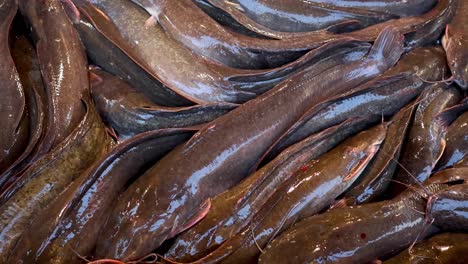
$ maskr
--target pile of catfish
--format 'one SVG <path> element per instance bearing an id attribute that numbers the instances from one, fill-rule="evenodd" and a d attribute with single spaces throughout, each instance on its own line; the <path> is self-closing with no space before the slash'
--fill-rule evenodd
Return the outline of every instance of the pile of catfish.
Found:
<path id="1" fill-rule="evenodd" d="M 0 0 L 0 263 L 92 263 L 97 264 L 154 263 L 467 263 L 468 241 L 468 0 L 34 0 Z"/>

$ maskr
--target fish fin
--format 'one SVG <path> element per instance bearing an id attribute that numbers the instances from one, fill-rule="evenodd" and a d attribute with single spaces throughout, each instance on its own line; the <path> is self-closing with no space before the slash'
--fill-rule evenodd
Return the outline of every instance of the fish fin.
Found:
<path id="1" fill-rule="evenodd" d="M 80 19 L 81 21 L 81 16 L 79 11 L 75 5 L 71 0 L 61 0 L 62 5 L 66 13 L 72 22 L 75 24 L 79 23 Z"/>
<path id="2" fill-rule="evenodd" d="M 369 57 L 380 60 L 385 60 L 388 65 L 394 65 L 399 59 L 401 55 L 404 51 L 404 37 L 396 28 L 389 26 L 382 30 L 377 38 L 374 43 L 369 53 Z"/>
<path id="3" fill-rule="evenodd" d="M 113 127 L 107 127 L 106 125 L 105 130 L 107 133 L 114 141 L 118 142 L 119 140 L 119 138 L 116 132 Z"/>
<path id="4" fill-rule="evenodd" d="M 394 75 L 387 76 L 380 78 L 375 79 L 365 84 L 358 92 L 363 90 L 366 88 L 378 88 L 391 84 L 400 80 L 403 80 L 412 76 L 414 74 L 410 72 L 402 72 Z M 344 94 L 346 95 L 344 96 L 353 94 L 357 92 L 351 90 L 348 94 Z"/>
<path id="5" fill-rule="evenodd" d="M 89 75 L 90 85 L 93 86 L 97 85 L 103 82 L 103 79 L 98 75 L 90 71 L 89 70 Z"/>
<path id="6" fill-rule="evenodd" d="M 442 38 L 442 45 L 445 50 L 449 49 L 448 48 L 449 40 L 450 37 L 449 32 L 449 25 L 447 25 L 445 29 L 445 33 Z"/>
<path id="7" fill-rule="evenodd" d="M 144 25 L 145 29 L 148 29 L 157 25 L 158 21 L 154 16 L 150 16 L 145 22 Z"/>
<path id="8" fill-rule="evenodd" d="M 332 205 L 330 206 L 329 210 L 337 208 L 343 208 L 349 205 L 348 204 L 349 199 L 347 198 L 343 198 L 339 200 L 338 200 Z"/>
<path id="9" fill-rule="evenodd" d="M 362 28 L 362 24 L 360 21 L 356 20 L 346 20 L 348 21 L 341 22 L 330 26 L 325 29 L 325 30 L 336 34 L 354 31 L 359 29 Z"/>
<path id="10" fill-rule="evenodd" d="M 436 158 L 433 163 L 433 169 L 437 163 L 440 159 L 444 153 L 446 146 L 446 142 L 445 138 L 442 138 L 441 141 L 441 143 L 438 154 L 437 154 Z"/>
<path id="11" fill-rule="evenodd" d="M 181 227 L 175 229 L 170 235 L 170 237 L 173 237 L 178 234 L 192 227 L 193 226 L 205 217 L 208 213 L 211 207 L 211 199 L 208 199 L 200 205 L 200 207 L 197 212 L 192 215 Z"/>
<path id="12" fill-rule="evenodd" d="M 465 99 L 459 104 L 451 107 L 444 110 L 438 114 L 435 118 L 436 122 L 437 122 L 442 126 L 446 127 L 450 125 L 456 118 L 468 110 L 468 99 Z"/>

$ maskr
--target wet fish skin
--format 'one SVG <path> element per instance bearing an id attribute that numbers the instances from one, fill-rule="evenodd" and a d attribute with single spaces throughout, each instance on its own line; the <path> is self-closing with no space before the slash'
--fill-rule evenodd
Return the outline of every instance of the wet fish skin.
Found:
<path id="1" fill-rule="evenodd" d="M 343 7 L 359 8 L 364 9 L 371 10 L 388 13 L 401 16 L 411 16 L 418 15 L 424 13 L 428 11 L 435 5 L 437 1 L 433 0 L 426 1 L 424 0 L 409 1 L 403 0 L 393 1 L 395 0 L 377 0 L 365 1 L 343 0 L 305 0 L 309 2 L 327 4 Z"/>
<path id="2" fill-rule="evenodd" d="M 310 160 L 318 157 L 332 148 L 346 138 L 368 126 L 368 118 L 355 118 L 310 136 L 283 151 L 280 155 L 237 185 L 212 199 L 210 211 L 199 223 L 177 237 L 173 245 L 164 257 L 182 262 L 194 261 L 201 258 L 209 253 L 227 239 L 241 231 L 242 228 L 249 224 L 254 216 L 279 187 L 290 178 L 295 176 L 301 167 Z"/>
<path id="3" fill-rule="evenodd" d="M 453 18 L 455 14 L 457 7 L 457 3 L 462 0 L 456 0 L 449 4 L 447 8 L 442 12 L 439 13 L 435 18 L 431 19 L 420 28 L 413 32 L 406 35 L 406 50 L 408 51 L 418 47 L 437 45 L 437 41 L 439 40 L 445 29 L 447 25 Z"/>
<path id="4" fill-rule="evenodd" d="M 349 207 L 334 209 L 322 214 L 304 219 L 272 241 L 259 258 L 259 263 L 309 263 L 313 262 L 326 263 L 365 263 L 373 261 L 378 258 L 385 258 L 411 245 L 417 239 L 421 239 L 437 231 L 436 227 L 428 225 L 430 220 L 425 215 L 418 212 L 426 210 L 428 196 L 451 187 L 446 182 L 447 178 L 443 176 L 443 182 L 438 184 L 437 179 L 430 178 L 435 182 L 425 184 L 426 193 L 408 189 L 397 197 L 391 200 Z M 467 175 L 463 175 L 463 179 L 467 180 Z"/>
<path id="5" fill-rule="evenodd" d="M 411 16 L 387 21 L 370 26 L 363 29 L 343 34 L 344 35 L 361 40 L 368 40 L 372 39 L 374 35 L 381 31 L 384 27 L 391 26 L 396 27 L 401 33 L 405 34 L 406 40 L 405 45 L 414 47 L 413 42 L 423 37 L 414 32 L 420 30 L 426 31 L 433 26 L 435 22 L 440 21 L 441 16 L 442 17 L 448 16 L 456 6 L 459 0 L 439 0 L 433 8 L 427 12 L 417 16 Z"/>
<path id="6" fill-rule="evenodd" d="M 234 1 L 214 0 L 208 0 L 207 2 L 231 15 L 236 21 L 246 28 L 259 34 L 273 38 L 280 39 L 285 39 L 300 36 L 318 30 L 326 30 L 330 27 L 340 27 L 344 29 L 354 27 L 362 28 L 367 26 L 397 17 L 389 14 L 359 9 L 347 8 L 341 8 L 334 6 L 313 3 L 304 1 L 299 2 L 287 0 L 279 1 L 271 1 L 267 0 L 259 1 L 248 1 L 238 0 Z"/>
<path id="7" fill-rule="evenodd" d="M 97 246 L 97 256 L 102 257 L 112 257 L 126 260 L 138 258 L 156 248 L 166 239 L 174 236 L 195 223 L 206 214 L 207 207 L 196 210 L 208 199 L 235 185 L 252 171 L 265 151 L 310 107 L 331 96 L 339 94 L 372 78 L 394 65 L 400 56 L 403 49 L 403 36 L 391 28 L 386 28 L 376 42 L 367 58 L 357 62 L 335 67 L 321 75 L 309 77 L 306 72 L 302 72 L 280 84 L 274 89 L 246 103 L 206 126 L 187 143 L 171 152 L 150 169 L 124 192 L 112 215 L 102 236 L 110 239 L 100 241 Z M 134 220 L 130 221 L 128 213 L 136 209 L 141 221 Z M 227 131 L 239 131 L 237 135 L 232 135 L 227 141 L 224 136 Z M 224 141 L 217 139 L 222 135 Z M 137 193 L 144 194 L 141 198 Z M 153 209 L 147 210 L 147 205 Z M 277 119 L 280 112 L 281 119 Z"/>
<path id="8" fill-rule="evenodd" d="M 468 184 L 464 184 L 460 185 L 456 185 L 435 195 L 430 205 L 431 211 L 431 215 L 434 220 L 434 225 L 442 229 L 443 230 L 455 232 L 466 232 L 468 229 Z M 462 167 L 460 168 L 452 168 L 450 173 L 455 173 L 461 175 L 468 174 L 468 167 Z"/>
<path id="9" fill-rule="evenodd" d="M 463 233 L 442 233 L 420 242 L 414 245 L 411 250 L 411 255 L 407 249 L 403 251 L 399 254 L 383 262 L 383 264 L 413 264 L 434 263 L 439 261 L 441 263 L 464 264 L 465 253 L 468 251 L 468 235 Z"/>
<path id="10" fill-rule="evenodd" d="M 195 126 L 209 122 L 237 107 L 237 105 L 231 104 L 212 104 L 198 105 L 186 107 L 164 107 L 153 103 L 126 82 L 117 77 L 98 69 L 91 69 L 91 74 L 95 75 L 98 80 L 91 84 L 91 92 L 95 103 L 101 115 L 106 123 L 115 130 L 118 135 L 120 140 L 128 139 L 140 133 L 152 130 Z"/>
<path id="11" fill-rule="evenodd" d="M 13 263 L 20 260 L 38 263 L 68 263 L 80 261 L 76 252 L 83 256 L 90 256 L 98 237 L 98 233 L 105 221 L 113 203 L 126 184 L 140 173 L 145 167 L 159 159 L 176 146 L 187 140 L 194 134 L 196 130 L 186 129 L 166 129 L 142 133 L 120 144 L 110 152 L 94 163 L 93 167 L 86 174 L 64 193 L 36 218 L 29 229 L 32 232 L 25 232 L 14 251 L 14 255 L 10 256 L 9 261 Z M 50 215 L 58 215 L 52 223 Z"/>
<path id="12" fill-rule="evenodd" d="M 119 76 L 126 80 L 136 88 L 140 90 L 153 101 L 158 104 L 168 106 L 166 99 L 161 100 L 157 94 L 153 94 L 150 89 L 140 89 L 145 87 L 149 88 L 159 84 L 154 84 L 155 81 L 148 81 L 148 77 L 150 72 L 149 66 L 141 65 L 143 62 L 139 60 L 137 55 L 126 44 L 118 30 L 106 16 L 92 5 L 86 4 L 80 2 L 77 6 L 81 13 L 82 23 L 77 27 L 86 45 L 90 47 L 88 53 L 94 59 L 96 64 L 99 65 L 109 72 Z M 283 80 L 302 69 L 311 65 L 316 65 L 323 61 L 330 61 L 332 57 L 340 57 L 340 53 L 346 52 L 351 49 L 355 51 L 342 58 L 340 62 L 329 62 L 324 69 L 338 64 L 354 61 L 363 57 L 368 51 L 369 45 L 365 42 L 355 42 L 348 45 L 331 47 L 327 50 L 333 49 L 337 53 L 326 52 L 326 49 L 316 49 L 309 52 L 300 58 L 292 62 L 277 68 L 261 70 L 243 70 L 230 68 L 222 65 L 215 65 L 211 63 L 207 63 L 222 75 L 224 79 L 229 81 L 225 84 L 234 89 L 249 93 L 248 98 L 252 98 L 270 89 Z M 130 72 L 132 63 L 128 57 L 134 58 L 132 59 L 141 66 L 136 67 L 135 73 Z M 110 61 L 107 57 L 114 57 L 120 61 Z M 113 51 L 114 45 L 124 52 Z M 109 55 L 105 52 L 113 52 L 114 55 Z M 321 67 L 316 72 L 321 72 Z M 80 1 L 74 0 L 76 4 Z M 175 106 L 182 106 L 182 104 L 178 104 Z M 89 23 L 84 23 L 89 19 Z M 110 41 L 115 44 L 109 44 Z M 146 71 L 142 73 L 141 69 Z M 141 81 L 145 81 L 146 85 Z M 126 52 L 128 56 L 123 53 Z"/>
<path id="13" fill-rule="evenodd" d="M 306 170 L 302 169 L 298 174 L 280 187 L 255 217 L 252 223 L 239 234 L 245 239 L 236 249 L 234 245 L 234 252 L 221 262 L 224 263 L 256 263 L 261 252 L 258 248 L 263 248 L 278 235 L 298 221 L 315 214 L 330 206 L 341 193 L 352 185 L 376 153 L 385 137 L 387 128 L 387 124 L 380 124 L 347 139 L 336 147 L 314 160 L 309 161 L 306 165 Z M 227 242 L 228 247 L 232 246 Z"/>
<path id="14" fill-rule="evenodd" d="M 358 184 L 353 187 L 345 193 L 344 199 L 345 205 L 355 205 L 369 202 L 383 194 L 390 182 L 397 166 L 396 162 L 399 157 L 401 148 L 411 122 L 415 105 L 414 103 L 410 103 L 409 105 L 403 108 L 391 119 L 390 124 L 387 130 L 387 135 L 381 147 L 381 148 L 370 163 L 363 172 L 361 176 L 362 180 L 358 179 Z"/>
<path id="15" fill-rule="evenodd" d="M 446 65 L 445 55 L 442 49 L 438 48 L 418 48 L 402 56 L 397 64 L 379 77 L 351 90 L 347 93 L 339 96 L 324 103 L 322 108 L 316 108 L 312 109 L 306 114 L 288 132 L 279 143 L 277 143 L 266 159 L 269 160 L 276 155 L 284 148 L 302 139 L 311 134 L 343 121 L 345 119 L 357 116 L 368 116 L 375 121 L 380 120 L 383 115 L 392 115 L 418 95 L 428 84 L 421 80 L 437 81 L 441 78 L 446 70 Z"/>
<path id="16" fill-rule="evenodd" d="M 0 130 L 0 174 L 9 168 L 22 153 L 28 142 L 29 134 L 29 119 L 27 115 L 27 110 L 25 93 L 13 60 L 10 53 L 9 40 L 11 24 L 17 11 L 17 4 L 15 0 L 5 0 L 0 7 L 0 17 L 2 17 L 2 21 L 0 21 L 0 56 L 2 60 L 0 64 L 0 82 L 2 86 L 0 100 L 0 123 L 2 124 Z"/>
<path id="17" fill-rule="evenodd" d="M 107 150 L 110 140 L 98 115 L 89 100 L 86 104 L 86 114 L 84 118 L 70 135 L 51 152 L 43 157 L 25 171 L 20 183 L 15 183 L 1 196 L 0 217 L 0 262 L 6 263 L 7 258 L 19 237 L 23 233 L 35 216 L 51 202 L 75 179 L 79 178 L 92 162 Z"/>
<path id="18" fill-rule="evenodd" d="M 448 126 L 445 138 L 446 140 L 446 146 L 444 152 L 438 162 L 435 169 L 436 171 L 451 167 L 462 160 L 468 158 L 468 136 L 466 128 L 468 125 L 468 99 L 465 99 L 462 103 L 446 110 L 437 117 L 437 121 L 444 123 L 444 125 Z"/>
<path id="19" fill-rule="evenodd" d="M 395 176 L 395 180 L 408 184 L 416 184 L 417 181 L 424 182 L 430 175 L 436 164 L 440 158 L 445 148 L 445 141 L 446 127 L 435 121 L 437 115 L 445 109 L 458 103 L 461 99 L 461 95 L 455 87 L 442 84 L 436 84 L 430 87 L 425 91 L 425 95 L 422 99 L 416 110 L 414 120 L 409 132 L 408 138 L 403 150 L 400 160 L 401 166 L 406 169 L 400 169 Z M 392 183 L 394 192 L 398 192 L 397 190 L 402 188 L 400 184 Z"/>
<path id="20" fill-rule="evenodd" d="M 148 16 L 145 11 L 129 1 L 123 0 L 91 0 L 90 2 L 107 15 L 107 19 L 112 21 L 128 46 L 133 49 L 140 59 L 144 60 L 143 65 L 164 85 L 182 96 L 195 103 L 202 104 L 210 102 L 223 102 L 238 103 L 247 101 L 255 97 L 255 93 L 235 90 L 222 71 L 227 69 L 219 69 L 219 64 L 213 62 L 195 54 L 165 34 L 161 27 L 157 25 L 144 30 L 144 23 Z"/>
<path id="21" fill-rule="evenodd" d="M 213 5 L 205 0 L 194 0 L 194 2 L 197 6 L 223 26 L 240 34 L 258 38 L 269 38 L 263 34 L 255 32 L 247 28 L 234 19 L 231 15 L 225 12 L 221 9 Z"/>
<path id="22" fill-rule="evenodd" d="M 35 35 L 38 38 L 35 45 L 47 94 L 48 122 L 41 149 L 41 153 L 47 153 L 67 137 L 75 128 L 85 114 L 81 99 L 89 94 L 89 81 L 87 71 L 87 61 L 84 49 L 78 35 L 66 14 L 59 0 L 29 0 L 19 2 L 20 10 L 31 24 Z"/>
<path id="23" fill-rule="evenodd" d="M 295 44 L 294 40 L 286 41 L 254 38 L 232 32 L 224 28 L 200 9 L 190 0 L 171 1 L 161 0 L 132 0 L 136 3 L 144 8 L 150 15 L 146 17 L 154 20 L 174 39 L 194 52 L 217 62 L 234 68 L 249 69 L 261 69 L 277 67 L 293 60 L 299 57 L 305 52 L 317 46 L 312 39 L 307 43 L 304 37 L 301 41 L 303 45 Z"/>
<path id="24" fill-rule="evenodd" d="M 451 22 L 447 25 L 445 33 L 442 39 L 442 43 L 447 55 L 448 63 L 454 80 L 461 88 L 466 89 L 468 88 L 468 35 L 465 26 L 468 22 L 467 13 L 468 15 L 468 5 L 467 1 L 459 0 L 455 15 Z"/>
<path id="25" fill-rule="evenodd" d="M 27 109 L 29 114 L 29 122 L 30 126 L 28 143 L 20 157 L 3 173 L 0 176 L 0 194 L 20 176 L 22 172 L 36 160 L 39 158 L 38 151 L 40 140 L 44 130 L 46 121 L 46 97 L 36 53 L 31 43 L 27 40 L 25 36 L 21 36 L 15 40 L 13 45 L 12 54 L 25 93 Z"/>
<path id="26" fill-rule="evenodd" d="M 151 100 L 155 103 L 165 106 L 186 106 L 194 103 L 166 87 L 148 70 L 146 65 L 142 64 L 141 60 L 134 50 L 130 48 L 118 31 L 115 26 L 106 15 L 87 2 L 82 0 L 74 0 L 76 7 L 80 13 L 80 17 L 74 21 L 74 25 L 86 49 L 87 54 L 91 61 L 105 70 L 120 77 L 128 82 L 134 87 L 145 94 Z M 69 14 L 70 18 L 76 16 L 75 14 Z"/>

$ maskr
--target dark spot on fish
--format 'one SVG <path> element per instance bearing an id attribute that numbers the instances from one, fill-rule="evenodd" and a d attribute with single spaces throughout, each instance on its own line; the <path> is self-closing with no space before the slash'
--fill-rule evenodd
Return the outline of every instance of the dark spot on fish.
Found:
<path id="1" fill-rule="evenodd" d="M 306 171 L 308 169 L 307 165 L 304 165 L 300 167 L 301 172 L 302 171 Z"/>
<path id="2" fill-rule="evenodd" d="M 360 236 L 361 239 L 365 239 L 367 235 L 365 233 L 361 233 Z"/>

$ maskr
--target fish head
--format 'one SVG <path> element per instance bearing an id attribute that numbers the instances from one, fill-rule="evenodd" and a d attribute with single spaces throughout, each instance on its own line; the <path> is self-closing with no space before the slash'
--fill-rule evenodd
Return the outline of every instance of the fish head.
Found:
<path id="1" fill-rule="evenodd" d="M 442 39 L 442 44 L 446 52 L 447 60 L 449 67 L 451 71 L 453 80 L 461 87 L 465 89 L 468 88 L 468 52 L 465 48 L 468 44 L 468 39 L 464 39 L 463 36 L 459 35 L 451 34 L 450 25 L 446 26 L 446 32 Z"/>

